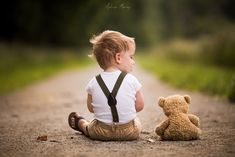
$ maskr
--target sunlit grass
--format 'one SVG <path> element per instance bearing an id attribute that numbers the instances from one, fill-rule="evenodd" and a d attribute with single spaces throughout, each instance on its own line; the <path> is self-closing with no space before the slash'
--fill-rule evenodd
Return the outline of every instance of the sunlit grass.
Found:
<path id="1" fill-rule="evenodd" d="M 4 45 L 0 45 L 0 93 L 1 95 L 15 90 L 49 77 L 59 72 L 66 70 L 77 69 L 86 66 L 90 64 L 89 59 L 86 52 L 82 52 L 78 50 L 67 49 L 51 48 L 33 47 L 18 45 L 14 46 Z"/>
<path id="2" fill-rule="evenodd" d="M 183 52 L 176 52 L 183 48 L 182 46 L 177 50 L 176 46 L 174 49 L 175 53 L 169 52 L 171 45 L 167 45 L 167 51 L 164 47 L 160 47 L 149 50 L 151 52 L 146 55 L 142 55 L 148 52 L 142 52 L 137 58 L 141 66 L 146 69 L 153 73 L 158 78 L 177 88 L 190 90 L 193 91 L 199 91 L 206 94 L 211 95 L 215 95 L 226 98 L 232 94 L 232 97 L 234 97 L 233 93 L 230 93 L 231 91 L 232 84 L 234 84 L 235 70 L 234 68 L 227 68 L 221 67 L 214 65 L 208 64 L 200 61 L 201 56 L 197 56 L 196 52 L 192 52 L 188 51 L 188 55 Z M 187 47 L 189 46 L 187 42 Z M 179 54 L 179 56 L 176 55 Z"/>

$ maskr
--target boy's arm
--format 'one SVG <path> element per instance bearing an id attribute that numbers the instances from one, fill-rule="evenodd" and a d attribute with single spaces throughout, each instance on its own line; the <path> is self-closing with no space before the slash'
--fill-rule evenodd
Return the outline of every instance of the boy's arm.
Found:
<path id="1" fill-rule="evenodd" d="M 92 113 L 94 113 L 92 103 L 92 97 L 89 93 L 87 96 L 87 104 L 88 110 Z"/>
<path id="2" fill-rule="evenodd" d="M 136 97 L 135 106 L 136 112 L 137 112 L 141 111 L 144 107 L 144 102 L 143 95 L 140 89 L 138 92 L 137 90 Z"/>

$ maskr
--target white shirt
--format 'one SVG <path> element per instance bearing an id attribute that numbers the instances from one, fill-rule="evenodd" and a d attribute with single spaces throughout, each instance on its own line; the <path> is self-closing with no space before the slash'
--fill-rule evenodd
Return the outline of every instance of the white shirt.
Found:
<path id="1" fill-rule="evenodd" d="M 119 123 L 122 124 L 126 123 L 136 118 L 136 112 L 135 107 L 136 95 L 137 91 L 139 91 L 142 86 L 135 76 L 131 75 L 132 74 L 127 74 L 124 79 L 117 93 L 116 100 L 117 100 L 117 104 L 116 106 L 119 117 Z M 94 112 L 94 118 L 98 120 L 109 124 L 113 123 L 111 109 L 107 102 L 107 99 L 96 79 L 96 77 L 93 77 L 88 84 L 86 88 L 86 90 L 92 97 L 92 104 Z M 119 75 L 120 75 L 121 71 L 117 70 L 119 71 L 109 72 L 102 72 L 101 75 L 102 78 L 110 92 L 111 92 L 116 82 Z"/>

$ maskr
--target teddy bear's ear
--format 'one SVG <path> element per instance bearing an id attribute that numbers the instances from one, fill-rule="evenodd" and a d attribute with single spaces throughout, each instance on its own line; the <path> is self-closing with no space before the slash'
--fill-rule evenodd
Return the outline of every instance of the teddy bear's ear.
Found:
<path id="1" fill-rule="evenodd" d="M 163 97 L 159 97 L 158 102 L 159 106 L 162 107 L 164 106 L 165 98 Z"/>
<path id="2" fill-rule="evenodd" d="M 191 101 L 191 97 L 188 95 L 184 95 L 184 98 L 189 105 Z"/>

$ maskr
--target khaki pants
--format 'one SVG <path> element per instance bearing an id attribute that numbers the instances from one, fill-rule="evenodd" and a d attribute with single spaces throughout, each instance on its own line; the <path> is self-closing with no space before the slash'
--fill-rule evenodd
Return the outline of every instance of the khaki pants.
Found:
<path id="1" fill-rule="evenodd" d="M 134 140 L 138 139 L 139 136 L 141 131 L 141 125 L 138 119 L 132 120 L 131 122 L 124 124 L 115 124 L 109 125 L 95 119 L 88 125 L 87 129 L 87 133 L 90 138 L 96 140 L 100 140 L 104 141 L 111 140 Z"/>

